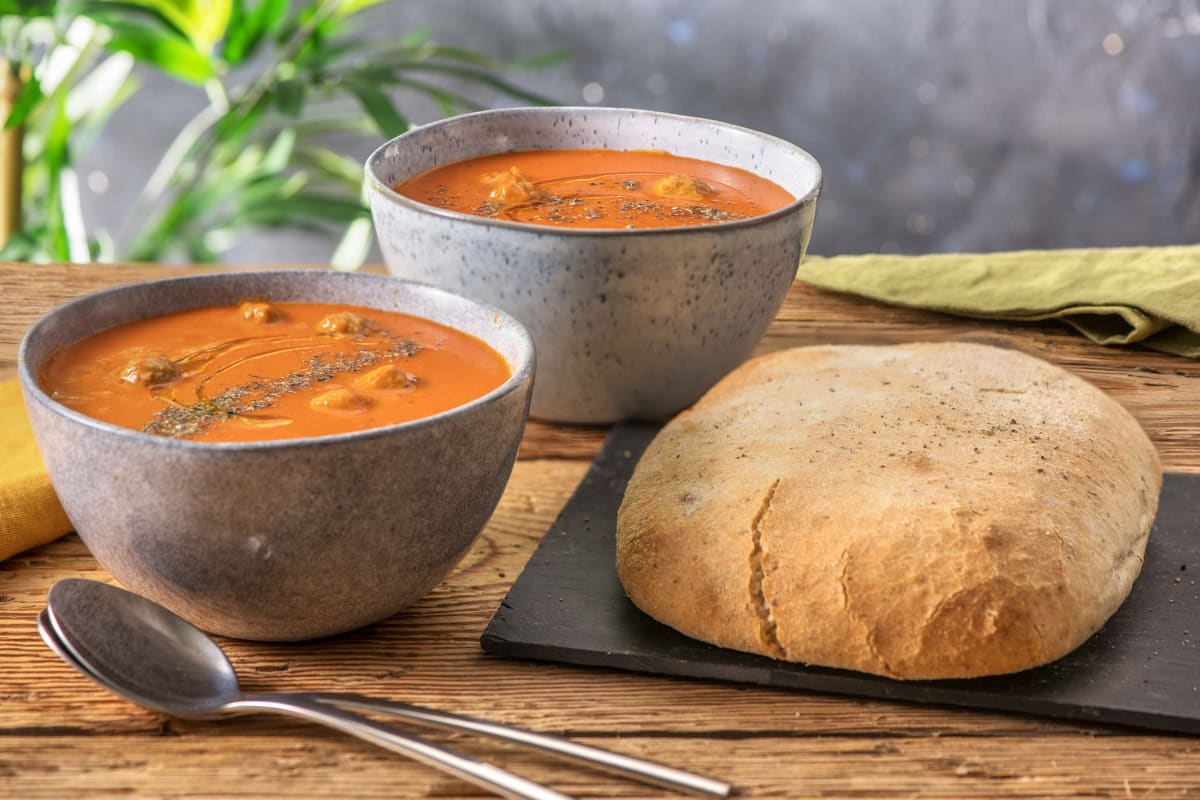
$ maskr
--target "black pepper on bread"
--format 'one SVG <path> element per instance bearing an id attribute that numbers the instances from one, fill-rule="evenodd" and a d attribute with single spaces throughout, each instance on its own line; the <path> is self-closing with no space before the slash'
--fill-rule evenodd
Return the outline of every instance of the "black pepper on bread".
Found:
<path id="1" fill-rule="evenodd" d="M 1017 351 L 958 343 L 891 346 L 824 346 L 781 351 L 746 362 L 662 430 L 639 462 L 618 516 L 617 569 L 628 595 L 644 612 L 690 636 L 722 646 L 788 660 L 908 679 L 960 678 L 1006 673 L 1049 663 L 1076 648 L 1117 610 L 1139 572 L 1161 485 L 1161 468 L 1154 448 L 1131 414 L 1101 390 L 1057 367 Z"/>

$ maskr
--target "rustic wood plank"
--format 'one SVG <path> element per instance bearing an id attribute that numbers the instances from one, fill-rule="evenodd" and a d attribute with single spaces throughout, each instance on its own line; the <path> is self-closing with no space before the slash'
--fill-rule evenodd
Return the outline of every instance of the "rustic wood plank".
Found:
<path id="1" fill-rule="evenodd" d="M 1073 798 L 1185 797 L 1200 794 L 1200 740 L 1006 715 L 843 698 L 492 658 L 479 651 L 478 636 L 602 443 L 604 430 L 531 424 L 501 506 L 468 556 L 449 578 L 410 610 L 362 631 L 296 646 L 222 641 L 248 689 L 336 689 L 404 699 L 568 735 L 622 751 L 652 757 L 731 780 L 749 797 L 974 797 Z M 303 724 L 260 717 L 217 723 L 174 720 L 135 707 L 93 686 L 55 658 L 38 639 L 33 620 L 51 583 L 69 575 L 110 579 L 73 535 L 0 564 L 0 798 L 133 797 L 481 797 L 481 791 L 346 737 Z M 763 352 L 800 344 L 962 339 L 1015 347 L 1040 355 L 1097 382 L 1133 411 L 1157 443 L 1169 469 L 1200 471 L 1200 364 L 1144 350 L 1098 348 L 1057 323 L 1027 325 L 977 321 L 884 306 L 797 285 L 759 349 Z M 12 372 L 19 336 L 42 312 L 84 291 L 165 274 L 162 267 L 102 265 L 40 267 L 0 264 L 0 375 Z M 533 754 L 459 737 L 434 736 L 582 797 L 665 797 L 671 794 L 557 764 Z"/>
<path id="2" fill-rule="evenodd" d="M 706 747 L 705 768 L 738 786 L 738 797 L 775 798 L 1081 798 L 1182 798 L 1200 795 L 1195 776 L 1200 769 L 1200 748 L 1195 741 L 1164 738 L 1144 742 L 1059 735 L 1018 740 L 939 735 L 901 738 L 869 734 L 853 738 L 801 735 L 721 739 Z M 287 721 L 274 733 L 248 734 L 249 721 L 233 720 L 181 732 L 172 727 L 135 736 L 30 735 L 8 740 L 0 754 L 0 777 L 7 797 L 60 799 L 65 785 L 86 787 L 86 796 L 275 799 L 285 785 L 290 798 L 384 798 L 407 797 L 478 798 L 488 795 L 460 781 L 359 742 L 313 727 Z M 580 798 L 655 798 L 678 796 L 587 769 L 564 766 L 520 750 L 431 736 Z M 632 734 L 619 739 L 587 738 L 582 740 L 638 756 L 695 765 L 698 741 L 690 737 L 660 737 Z"/>
<path id="3" fill-rule="evenodd" d="M 164 267 L 152 265 L 68 264 L 37 265 L 20 263 L 0 262 L 0 369 L 15 367 L 17 347 L 26 329 L 41 316 L 50 310 L 83 294 L 126 283 L 175 275 L 203 273 L 207 268 Z"/>

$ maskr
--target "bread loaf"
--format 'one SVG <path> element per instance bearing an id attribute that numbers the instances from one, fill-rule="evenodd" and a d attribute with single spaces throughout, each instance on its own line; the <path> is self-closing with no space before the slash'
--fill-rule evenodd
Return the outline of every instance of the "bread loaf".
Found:
<path id="1" fill-rule="evenodd" d="M 1161 484 L 1161 469 L 1154 448 L 1131 414 L 1100 390 L 1056 366 L 1019 352 L 972 344 L 916 344 L 899 346 L 821 346 L 780 351 L 745 363 L 664 428 L 643 455 L 628 486 L 618 517 L 617 568 L 627 594 L 644 612 L 687 635 L 725 647 L 808 664 L 850 669 L 903 679 L 961 678 L 1012 672 L 1047 663 L 1076 648 L 1115 612 L 1140 570 Z"/>

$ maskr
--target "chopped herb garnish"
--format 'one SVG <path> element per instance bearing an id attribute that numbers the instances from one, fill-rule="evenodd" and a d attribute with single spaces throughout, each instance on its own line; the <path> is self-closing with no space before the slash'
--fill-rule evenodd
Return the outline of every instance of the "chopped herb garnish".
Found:
<path id="1" fill-rule="evenodd" d="M 314 355 L 304 362 L 304 368 L 278 378 L 257 379 L 241 385 L 229 387 L 213 398 L 200 397 L 194 404 L 184 404 L 159 395 L 169 405 L 155 414 L 142 430 L 147 433 L 174 438 L 188 438 L 198 435 L 220 421 L 239 417 L 271 408 L 284 396 L 306 389 L 314 384 L 326 382 L 344 373 L 358 373 L 383 361 L 411 357 L 422 348 L 412 340 L 389 340 L 387 347 L 380 349 L 360 348 L 351 353 L 330 356 Z"/>

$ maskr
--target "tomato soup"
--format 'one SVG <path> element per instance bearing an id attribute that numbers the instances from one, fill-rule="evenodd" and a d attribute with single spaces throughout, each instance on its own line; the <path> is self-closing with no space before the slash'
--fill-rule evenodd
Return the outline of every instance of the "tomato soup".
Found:
<path id="1" fill-rule="evenodd" d="M 742 169 L 658 151 L 586 150 L 520 151 L 472 158 L 443 165 L 415 176 L 393 187 L 399 194 L 423 203 L 463 213 L 532 224 L 574 228 L 627 229 L 690 226 L 746 219 L 782 208 L 796 199 L 779 185 Z"/>
<path id="2" fill-rule="evenodd" d="M 92 418 L 153 434 L 191 440 L 222 442 L 279 439 L 342 433 L 418 419 L 462 405 L 493 390 L 510 377 L 512 369 L 500 354 L 469 334 L 418 317 L 343 304 L 277 303 L 254 300 L 235 306 L 201 308 L 162 315 L 116 326 L 84 339 L 55 354 L 42 371 L 39 384 L 52 398 Z"/>

